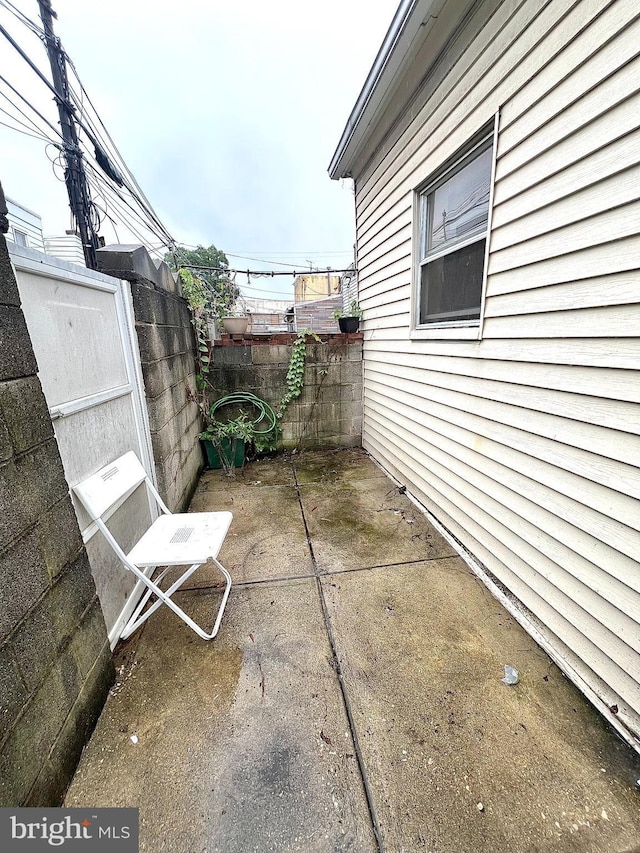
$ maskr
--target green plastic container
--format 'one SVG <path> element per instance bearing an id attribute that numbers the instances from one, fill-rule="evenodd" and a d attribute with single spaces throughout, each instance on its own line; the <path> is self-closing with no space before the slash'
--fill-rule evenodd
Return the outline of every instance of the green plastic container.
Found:
<path id="1" fill-rule="evenodd" d="M 213 444 L 210 440 L 202 440 L 204 447 L 207 459 L 209 469 L 219 469 L 223 467 L 217 448 Z M 235 455 L 233 461 L 233 467 L 240 468 L 244 466 L 245 452 L 245 442 L 239 438 L 235 440 Z M 221 443 L 221 451 L 224 455 L 225 459 L 231 461 L 232 451 L 232 439 L 224 438 Z"/>

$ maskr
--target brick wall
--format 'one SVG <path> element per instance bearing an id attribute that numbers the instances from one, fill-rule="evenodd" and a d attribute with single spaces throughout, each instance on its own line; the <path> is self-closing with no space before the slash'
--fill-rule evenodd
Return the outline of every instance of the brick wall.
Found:
<path id="1" fill-rule="evenodd" d="M 324 335 L 321 343 L 308 343 L 303 392 L 300 397 L 288 406 L 282 422 L 284 448 L 330 448 L 360 446 L 362 419 L 362 334 L 348 335 Z M 216 398 L 235 391 L 248 391 L 267 401 L 276 409 L 285 392 L 285 380 L 295 335 L 281 334 L 268 339 L 232 338 L 227 336 L 212 349 L 211 383 L 216 390 Z"/>
<path id="2" fill-rule="evenodd" d="M 202 428 L 197 406 L 187 400 L 186 386 L 195 388 L 194 338 L 188 305 L 182 296 L 176 279 L 163 262 L 154 263 L 143 246 L 123 246 L 113 245 L 97 251 L 100 271 L 130 281 L 158 486 L 161 494 L 172 511 L 182 510 L 188 504 L 204 461 L 197 437 Z"/>
<path id="3" fill-rule="evenodd" d="M 37 365 L 24 319 L 4 237 L 0 235 L 0 505 L 2 509 L 0 516 L 0 807 L 24 805 L 42 806 L 59 804 L 70 781 L 82 749 L 96 721 L 113 678 L 113 666 L 102 613 L 71 501 L 48 411 L 37 375 Z"/>

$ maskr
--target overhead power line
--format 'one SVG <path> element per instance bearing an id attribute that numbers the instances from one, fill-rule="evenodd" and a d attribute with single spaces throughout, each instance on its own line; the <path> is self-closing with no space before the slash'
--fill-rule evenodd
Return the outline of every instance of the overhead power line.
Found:
<path id="1" fill-rule="evenodd" d="M 224 267 L 214 267 L 202 265 L 186 264 L 180 264 L 180 266 L 187 269 L 206 270 L 220 272 L 246 274 L 248 276 L 258 276 L 269 277 L 286 275 L 287 276 L 309 275 L 310 271 L 304 268 L 292 271 L 255 270 L 230 268 Z M 354 272 L 353 268 L 346 268 L 344 269 L 335 269 L 318 271 L 323 275 L 337 273 Z"/>
<path id="2" fill-rule="evenodd" d="M 22 23 L 35 34 L 39 37 L 44 36 L 44 32 L 41 27 L 27 16 L 9 0 L 0 0 L 0 5 L 10 12 Z"/>
<path id="3" fill-rule="evenodd" d="M 40 141 L 48 142 L 47 137 L 23 130 L 3 121 L 0 121 L 0 125 L 4 126 L 13 131 Z M 3 109 L 2 112 L 6 112 Z"/>
<path id="4" fill-rule="evenodd" d="M 279 266 L 288 266 L 294 269 L 299 269 L 301 264 L 293 264 L 290 262 L 283 262 L 271 259 L 243 255 L 225 251 L 224 254 L 229 257 L 239 258 L 261 262 L 275 264 Z M 314 267 L 310 264 L 306 272 L 319 272 L 324 273 L 331 269 L 330 267 L 318 268 L 320 267 Z"/>
<path id="5" fill-rule="evenodd" d="M 115 158 L 120 164 L 129 179 L 128 188 L 138 202 L 147 212 L 170 240 L 166 245 L 174 246 L 175 242 L 155 213 L 150 203 L 136 179 L 124 160 L 85 88 L 71 59 L 67 57 L 68 62 L 74 74 L 80 88 L 82 97 L 78 96 L 72 89 L 72 98 L 87 120 L 91 121 L 82 102 L 83 97 L 91 107 L 113 152 L 115 152 Z M 91 123 L 98 137 L 102 134 L 95 127 L 95 123 Z M 102 138 L 103 145 L 107 146 Z"/>
<path id="6" fill-rule="evenodd" d="M 239 255 L 225 251 L 225 255 L 232 257 L 240 258 L 250 260 L 256 261 L 276 264 L 280 266 L 289 266 L 295 268 L 293 269 L 299 268 L 299 265 L 292 264 L 288 262 L 281 262 L 272 260 L 268 260 L 263 258 L 251 257 L 243 255 Z"/>
<path id="7" fill-rule="evenodd" d="M 175 241 L 154 210 L 112 139 L 80 79 L 77 70 L 53 32 L 52 18 L 56 17 L 49 0 L 38 0 L 44 28 L 34 23 L 9 0 L 0 0 L 0 6 L 12 14 L 44 43 L 49 56 L 53 80 L 53 85 L 28 54 L 1 23 L 0 32 L 54 96 L 60 118 L 60 128 L 53 125 L 11 82 L 0 74 L 0 80 L 8 90 L 20 99 L 22 107 L 0 88 L 0 95 L 9 103 L 1 109 L 12 123 L 0 122 L 15 132 L 33 136 L 58 148 L 65 163 L 65 183 L 74 185 L 70 191 L 70 204 L 84 247 L 98 246 L 97 230 L 92 236 L 91 224 L 98 226 L 100 212 L 92 200 L 88 188 L 111 199 L 112 216 L 102 210 L 103 218 L 115 226 L 116 218 L 146 246 L 151 242 L 144 232 L 160 240 L 162 246 L 173 249 Z M 77 83 L 71 84 L 67 76 L 67 67 L 71 70 Z M 84 192 L 79 177 L 85 169 Z M 96 266 L 91 258 L 87 260 L 88 266 Z M 130 227 L 138 221 L 138 228 Z"/>
<path id="8" fill-rule="evenodd" d="M 20 46 L 13 38 L 3 25 L 0 24 L 0 31 L 19 54 L 40 79 L 52 93 L 57 101 L 59 97 L 56 90 L 43 73 Z M 47 0 L 38 0 L 39 3 L 47 2 Z"/>
<path id="9" fill-rule="evenodd" d="M 33 113 L 37 115 L 56 135 L 58 139 L 63 140 L 63 137 L 59 129 L 54 126 L 42 113 L 37 110 L 34 105 L 16 89 L 4 76 L 0 75 L 0 80 L 30 108 Z M 3 93 L 3 96 L 6 100 L 10 101 L 7 95 Z M 16 106 L 19 112 L 23 111 Z"/>
<path id="10" fill-rule="evenodd" d="M 307 250 L 297 251 L 246 250 L 244 250 L 242 254 L 234 252 L 226 252 L 226 254 L 236 257 L 246 257 L 246 251 L 251 251 L 251 255 L 279 255 L 283 256 L 290 255 L 294 255 L 300 257 L 317 255 L 321 256 L 340 255 L 352 255 L 354 250 L 337 251 L 339 250 L 327 251 L 315 250 L 311 251 Z"/>

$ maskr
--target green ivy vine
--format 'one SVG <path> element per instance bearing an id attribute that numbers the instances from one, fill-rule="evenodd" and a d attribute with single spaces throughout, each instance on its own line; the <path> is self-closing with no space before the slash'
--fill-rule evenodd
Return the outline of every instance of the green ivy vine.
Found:
<path id="1" fill-rule="evenodd" d="M 200 278 L 189 270 L 182 268 L 179 272 L 183 293 L 189 304 L 192 317 L 191 321 L 194 327 L 196 337 L 197 353 L 197 367 L 196 382 L 198 390 L 203 397 L 207 385 L 207 378 L 210 368 L 209 341 L 207 317 L 208 293 L 206 283 Z M 206 406 L 206 400 L 202 401 Z M 201 401 L 197 400 L 199 406 Z"/>
<path id="2" fill-rule="evenodd" d="M 178 272 L 182 285 L 182 291 L 191 309 L 192 322 L 195 332 L 197 348 L 196 371 L 196 393 L 187 388 L 188 398 L 197 404 L 203 417 L 206 428 L 199 438 L 211 440 L 218 450 L 221 460 L 225 462 L 220 449 L 223 439 L 234 443 L 239 439 L 253 444 L 256 452 L 261 453 L 276 450 L 281 432 L 276 421 L 281 421 L 289 404 L 300 396 L 303 388 L 308 338 L 321 342 L 317 334 L 308 329 L 300 329 L 293 344 L 285 382 L 286 390 L 275 413 L 275 419 L 268 429 L 257 430 L 242 412 L 231 421 L 221 422 L 215 418 L 215 409 L 223 401 L 219 400 L 212 407 L 207 393 L 210 389 L 209 375 L 211 358 L 209 344 L 208 316 L 209 312 L 209 294 L 206 282 L 190 270 L 182 268 Z M 233 448 L 231 460 L 236 452 Z M 232 470 L 233 460 L 228 467 Z"/>
<path id="3" fill-rule="evenodd" d="M 313 338 L 316 342 L 321 343 L 318 335 L 308 329 L 302 329 L 298 333 L 293 345 L 285 382 L 286 390 L 276 412 L 277 419 L 281 420 L 289 404 L 300 396 L 304 383 L 304 377 L 307 347 L 307 337 Z"/>

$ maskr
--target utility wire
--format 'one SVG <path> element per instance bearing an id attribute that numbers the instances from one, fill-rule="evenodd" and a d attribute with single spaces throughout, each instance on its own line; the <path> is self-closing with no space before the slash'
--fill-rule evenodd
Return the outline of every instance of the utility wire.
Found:
<path id="1" fill-rule="evenodd" d="M 293 297 L 289 297 L 281 292 L 269 289 L 256 287 L 249 285 L 237 285 L 243 290 L 249 290 L 263 295 L 263 298 L 278 298 L 283 301 L 293 301 Z"/>
<path id="2" fill-rule="evenodd" d="M 40 38 L 44 36 L 44 30 L 35 22 L 29 18 L 9 0 L 0 0 L 0 4 L 18 19 L 24 25 Z"/>
<path id="3" fill-rule="evenodd" d="M 4 36 L 34 72 L 53 94 L 58 103 L 60 99 L 55 89 L 40 69 L 35 64 L 20 46 L 13 38 L 3 25 L 0 24 L 0 33 Z"/>
<path id="4" fill-rule="evenodd" d="M 49 141 L 46 137 L 32 133 L 26 131 L 21 129 L 0 120 L 0 125 L 8 128 L 17 133 L 45 142 Z"/>
<path id="5" fill-rule="evenodd" d="M 308 251 L 276 251 L 267 250 L 263 251 L 253 250 L 251 255 L 278 255 L 283 256 L 290 255 L 298 257 L 318 255 L 320 256 L 335 255 L 353 255 L 353 250 L 347 250 L 339 251 L 335 250 L 325 252 L 320 250 Z M 225 251 L 225 255 L 233 257 L 238 257 L 248 259 L 256 259 L 248 257 L 245 252 L 251 250 L 245 250 L 242 254 L 235 252 Z M 198 249 L 202 244 L 191 244 L 184 242 L 180 242 L 181 246 L 188 249 Z M 274 263 L 276 262 L 266 258 L 257 258 L 257 260 L 264 261 L 268 263 Z"/>
<path id="6" fill-rule="evenodd" d="M 104 182 L 109 188 L 142 222 L 149 230 L 162 240 L 163 244 L 169 247 L 175 246 L 175 240 L 162 223 L 153 210 L 139 198 L 137 194 L 124 179 L 123 185 L 130 195 L 131 200 L 135 201 L 146 216 L 146 221 L 129 202 L 119 188 L 120 184 L 114 180 L 112 175 L 107 172 L 106 175 L 115 186 L 105 183 L 105 170 L 102 164 L 97 160 L 98 150 L 94 138 L 93 143 L 96 150 L 92 153 L 82 145 L 86 164 L 94 170 L 99 181 Z M 125 170 L 129 171 L 125 163 Z M 98 169 L 92 164 L 97 164 Z"/>
<path id="7" fill-rule="evenodd" d="M 5 77 L 0 74 L 0 80 L 26 104 L 40 119 L 46 123 L 49 128 L 63 141 L 63 136 L 59 129 L 54 126 L 50 121 L 37 110 L 35 106 L 14 87 Z M 7 96 L 3 96 L 9 100 Z"/>
<path id="8" fill-rule="evenodd" d="M 248 276 L 258 276 L 269 277 L 286 275 L 287 276 L 308 275 L 309 271 L 301 268 L 298 273 L 294 270 L 293 272 L 284 271 L 236 269 L 232 268 L 187 264 L 180 264 L 180 266 L 187 269 L 206 270 L 221 272 L 245 274 Z M 330 270 L 331 273 L 335 273 L 354 272 L 353 268 L 341 269 Z M 325 270 L 320 272 L 325 275 L 327 271 Z"/>
<path id="9" fill-rule="evenodd" d="M 4 108 L 0 107 L 0 111 L 13 121 L 29 131 L 31 136 L 33 134 L 33 126 L 25 123 L 16 117 L 11 113 Z M 39 132 L 41 131 L 37 131 L 42 139 L 46 140 L 48 139 Z M 25 132 L 23 131 L 19 131 L 18 127 L 13 129 L 19 132 Z"/>
<path id="10" fill-rule="evenodd" d="M 88 169 L 88 179 L 91 186 L 107 203 L 107 198 L 113 211 L 127 227 L 148 249 L 151 253 L 162 254 L 159 250 L 152 247 L 147 237 L 143 236 L 140 232 L 141 227 L 152 233 L 155 237 L 162 236 L 155 232 L 135 208 L 130 205 L 106 183 L 100 180 L 100 174 L 91 164 L 87 163 Z M 167 241 L 162 241 L 161 246 L 167 246 Z"/>
<path id="11" fill-rule="evenodd" d="M 328 251 L 315 250 L 313 251 L 275 251 L 267 250 L 261 251 L 257 250 L 253 250 L 252 255 L 293 255 L 301 257 L 305 255 L 318 255 L 322 256 L 329 255 L 351 255 L 353 254 L 352 250 L 336 251 L 338 250 Z M 245 257 L 247 255 L 230 252 L 225 253 L 237 257 Z"/>
<path id="12" fill-rule="evenodd" d="M 102 147 L 97 138 L 98 134 L 94 133 L 87 125 L 90 121 L 84 122 L 84 118 L 88 118 L 81 99 L 76 96 L 75 101 L 81 110 L 83 118 L 76 116 L 73 104 L 61 99 L 56 90 L 40 70 L 6 29 L 0 23 L 0 32 L 14 48 L 39 78 L 53 94 L 57 103 L 62 105 L 86 135 L 96 150 Z M 165 238 L 165 245 L 171 247 L 175 245 L 175 240 L 162 223 L 150 204 L 133 175 L 118 152 L 118 158 L 124 165 L 125 169 L 129 176 L 132 186 L 127 186 L 128 190 L 155 227 L 150 227 L 145 224 L 158 237 Z M 117 150 L 103 122 L 92 103 L 82 83 L 74 66 L 64 52 L 63 57 L 73 70 L 82 92 L 86 97 L 109 139 L 113 148 Z M 6 85 L 20 97 L 61 139 L 63 135 L 40 113 L 4 78 L 0 77 Z M 40 29 L 24 15 L 20 20 L 32 29 L 44 35 L 44 31 Z M 9 9 L 8 0 L 0 0 L 0 4 Z M 130 205 L 123 198 L 124 204 Z M 58 40 L 58 48 L 62 49 Z M 84 153 L 88 153 L 83 145 Z"/>
<path id="13" fill-rule="evenodd" d="M 34 129 L 45 138 L 48 138 L 40 126 L 23 110 L 4 92 L 0 90 L 0 96 L 4 98 L 18 113 L 24 117 L 31 127 L 32 131 Z M 6 110 L 1 110 L 21 124 L 24 123 Z"/>
<path id="14" fill-rule="evenodd" d="M 88 178 L 93 189 L 97 191 L 104 200 L 108 200 L 113 211 L 132 232 L 151 252 L 156 252 L 148 236 L 143 237 L 138 229 L 142 228 L 154 236 L 160 239 L 160 245 L 169 248 L 170 244 L 164 234 L 160 233 L 156 225 L 147 219 L 119 192 L 106 181 L 100 171 L 91 163 L 86 160 Z"/>
<path id="15" fill-rule="evenodd" d="M 120 162 L 129 176 L 137 192 L 148 207 L 153 212 L 151 205 L 137 181 L 124 160 L 104 123 L 92 101 L 81 80 L 72 60 L 65 54 L 67 61 L 75 76 L 82 94 L 91 107 L 107 138 L 112 148 Z M 76 102 L 79 100 L 76 94 Z"/>
<path id="16" fill-rule="evenodd" d="M 123 171 L 128 175 L 129 181 L 125 181 L 125 185 L 139 205 L 156 224 L 166 238 L 165 245 L 174 246 L 175 240 L 158 217 L 134 176 L 121 155 L 85 88 L 72 61 L 65 53 L 65 57 L 76 78 L 81 91 L 81 97 L 70 87 L 71 97 L 86 123 L 90 125 L 92 133 L 87 131 L 83 123 L 78 123 L 87 134 L 92 143 L 96 147 L 96 137 L 100 139 L 100 145 L 105 149 L 111 148 L 111 153 L 115 160 L 119 162 Z M 93 121 L 90 117 L 83 103 L 84 97 L 92 109 L 108 140 L 108 145 Z"/>
<path id="17" fill-rule="evenodd" d="M 225 252 L 226 256 L 251 260 L 268 263 L 276 264 L 280 266 L 291 266 L 294 270 L 300 268 L 300 264 L 293 264 L 289 262 L 282 262 L 264 258 L 252 257 L 229 252 Z M 317 272 L 324 274 L 329 271 L 334 272 L 333 268 L 327 267 L 323 268 L 318 268 L 311 270 L 307 270 L 308 273 Z"/>
<path id="18" fill-rule="evenodd" d="M 292 264 L 287 262 L 282 262 L 270 260 L 262 258 L 252 257 L 226 252 L 225 253 L 227 256 L 240 258 L 250 260 L 263 262 L 276 264 L 282 266 L 289 266 L 295 268 L 293 269 L 299 268 L 299 265 Z"/>

